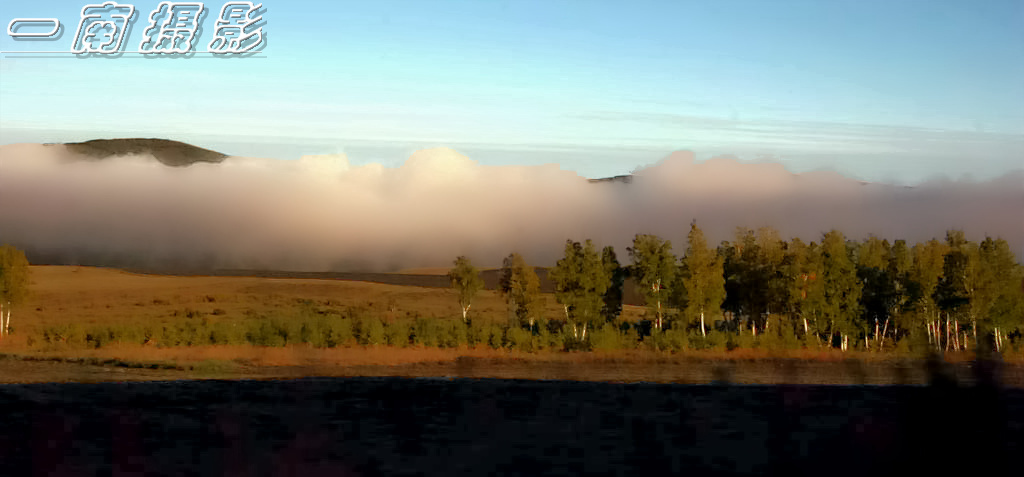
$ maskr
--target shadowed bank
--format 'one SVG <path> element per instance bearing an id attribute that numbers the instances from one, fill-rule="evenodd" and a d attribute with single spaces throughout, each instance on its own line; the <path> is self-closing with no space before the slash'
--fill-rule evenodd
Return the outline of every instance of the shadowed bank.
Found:
<path id="1" fill-rule="evenodd" d="M 191 472 L 206 475 L 633 475 L 642 472 L 724 475 L 917 475 L 1001 469 L 1023 449 L 1024 390 L 1003 388 L 992 378 L 993 364 L 976 366 L 975 384 L 966 387 L 943 375 L 937 362 L 929 386 L 836 386 L 790 385 L 771 386 L 635 384 L 429 378 L 310 378 L 291 381 L 207 381 L 128 384 L 54 384 L 0 386 L 6 421 L 0 432 L 0 458 L 9 472 L 39 475 L 180 475 Z"/>

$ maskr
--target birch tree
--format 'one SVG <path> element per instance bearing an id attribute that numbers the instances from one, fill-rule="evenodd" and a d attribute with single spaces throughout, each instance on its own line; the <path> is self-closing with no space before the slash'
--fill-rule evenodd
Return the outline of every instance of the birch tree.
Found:
<path id="1" fill-rule="evenodd" d="M 456 290 L 464 322 L 467 322 L 467 314 L 471 307 L 472 300 L 479 291 L 484 288 L 484 283 L 479 274 L 479 270 L 474 266 L 466 256 L 458 256 L 454 263 L 454 268 L 448 272 L 448 276 L 454 289 Z"/>
<path id="2" fill-rule="evenodd" d="M 944 258 L 948 247 L 937 240 L 933 239 L 923 244 L 916 244 L 911 251 L 913 262 L 910 272 L 910 280 L 917 290 L 912 294 L 914 302 L 916 322 L 907 324 L 907 326 L 924 327 L 930 344 L 941 348 L 941 336 L 939 332 L 940 314 L 935 298 L 935 293 L 943 274 Z"/>
<path id="3" fill-rule="evenodd" d="M 721 313 L 721 305 L 725 297 L 725 280 L 723 272 L 723 258 L 714 251 L 708 247 L 702 231 L 694 222 L 688 235 L 688 247 L 682 260 L 683 268 L 682 285 L 686 291 L 687 303 L 685 311 L 686 315 L 692 317 L 699 317 L 702 336 L 706 336 L 706 315 L 711 313 L 716 316 Z"/>
<path id="4" fill-rule="evenodd" d="M 817 338 L 818 326 L 817 322 L 824 304 L 823 274 L 820 248 L 813 242 L 806 246 L 799 238 L 794 238 L 787 247 L 786 274 L 789 282 L 788 293 L 788 302 L 791 312 L 802 326 L 805 338 L 813 335 Z"/>
<path id="5" fill-rule="evenodd" d="M 840 337 L 840 348 L 847 351 L 849 344 L 849 336 L 853 329 L 855 321 L 860 315 L 860 301 L 863 285 L 857 278 L 855 265 L 850 258 L 843 233 L 833 229 L 823 237 L 822 246 L 824 300 L 823 315 L 829 322 L 829 338 L 838 333 Z"/>
<path id="6" fill-rule="evenodd" d="M 579 341 L 585 341 L 588 327 L 592 328 L 600 314 L 603 304 L 603 298 L 611 283 L 611 271 L 606 267 L 591 241 L 587 240 L 584 244 L 568 240 L 565 245 L 564 256 L 549 272 L 549 277 L 554 284 L 556 300 L 563 306 L 567 323 L 572 329 L 574 338 Z"/>
<path id="7" fill-rule="evenodd" d="M 671 241 L 664 241 L 655 235 L 639 234 L 634 237 L 633 246 L 627 249 L 632 260 L 632 275 L 638 287 L 644 295 L 649 310 L 653 311 L 655 316 L 654 325 L 656 329 L 662 330 L 665 309 L 664 305 L 670 293 L 669 287 L 675 277 L 677 270 L 676 259 L 672 252 Z"/>
<path id="8" fill-rule="evenodd" d="M 894 340 L 896 335 L 896 324 L 899 317 L 905 313 L 911 298 L 911 288 L 910 275 L 913 265 L 911 249 L 907 247 L 906 240 L 896 240 L 892 246 L 887 270 L 892 286 L 892 294 L 889 301 Z M 884 326 L 882 336 L 884 340 L 886 330 Z"/>
<path id="9" fill-rule="evenodd" d="M 887 240 L 883 240 L 871 235 L 867 240 L 860 244 L 857 250 L 857 275 L 863 284 L 862 302 L 864 314 L 860 322 L 861 328 L 869 328 L 863 330 L 866 338 L 870 333 L 869 329 L 874 328 L 873 339 L 878 342 L 883 326 L 887 326 L 891 312 L 890 302 L 893 298 L 894 286 L 889 270 L 891 248 Z"/>
<path id="10" fill-rule="evenodd" d="M 990 290 L 983 294 L 990 302 L 983 305 L 986 315 L 981 318 L 990 334 L 996 351 L 1002 351 L 1006 334 L 1014 332 L 1024 324 L 1024 267 L 1018 264 L 1006 240 L 986 238 L 979 246 L 980 257 L 983 268 L 990 271 L 992 280 L 990 284 Z"/>
<path id="11" fill-rule="evenodd" d="M 29 263 L 23 252 L 10 245 L 0 246 L 0 338 L 9 333 L 10 329 L 10 321 L 13 307 L 21 303 L 27 297 L 29 284 Z"/>
<path id="12" fill-rule="evenodd" d="M 526 324 L 532 328 L 539 308 L 539 279 L 533 267 L 528 265 L 520 254 L 514 252 L 504 259 L 502 271 L 499 281 L 499 290 L 505 299 L 508 306 L 510 321 L 516 320 L 520 326 Z"/>
<path id="13" fill-rule="evenodd" d="M 980 250 L 977 244 L 967 240 L 961 230 L 949 230 L 946 237 L 947 252 L 943 261 L 943 275 L 937 287 L 937 303 L 946 315 L 946 349 L 952 344 L 956 350 L 961 348 L 959 337 L 959 317 L 965 315 L 971 322 L 972 334 L 977 341 L 977 321 L 979 317 L 986 316 L 994 298 L 993 293 L 994 272 L 982 263 Z"/>

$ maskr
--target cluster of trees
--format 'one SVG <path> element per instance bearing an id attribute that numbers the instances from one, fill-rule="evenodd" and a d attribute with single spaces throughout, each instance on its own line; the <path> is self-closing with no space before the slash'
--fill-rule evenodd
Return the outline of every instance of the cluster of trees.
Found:
<path id="1" fill-rule="evenodd" d="M 781 340 L 799 340 L 803 346 L 873 349 L 899 345 L 909 347 L 930 346 L 939 351 L 971 349 L 981 343 L 1001 351 L 1008 341 L 1019 342 L 1024 328 L 1024 271 L 1003 239 L 986 238 L 980 244 L 967 240 L 961 230 L 949 230 L 944 241 L 934 240 L 911 245 L 902 240 L 891 242 L 873 236 L 863 241 L 848 240 L 837 229 L 824 234 L 820 242 L 786 241 L 773 228 L 737 229 L 735 239 L 710 248 L 698 224 L 692 223 L 683 257 L 674 255 L 671 242 L 652 235 L 636 235 L 629 251 L 630 265 L 620 265 L 611 246 L 598 250 L 591 241 L 566 241 L 563 258 L 548 272 L 559 304 L 563 305 L 566 334 L 582 344 L 588 342 L 588 330 L 631 329 L 618 323 L 625 279 L 630 277 L 645 299 L 648 315 L 637 337 L 696 336 L 698 340 L 722 341 L 711 334 L 765 336 Z M 547 321 L 539 304 L 539 279 L 519 254 L 513 253 L 504 261 L 499 288 L 508 305 L 510 322 L 527 330 L 537 330 L 538 321 Z M 471 299 L 483 286 L 477 271 L 466 257 L 459 257 L 449 274 L 467 321 Z"/>

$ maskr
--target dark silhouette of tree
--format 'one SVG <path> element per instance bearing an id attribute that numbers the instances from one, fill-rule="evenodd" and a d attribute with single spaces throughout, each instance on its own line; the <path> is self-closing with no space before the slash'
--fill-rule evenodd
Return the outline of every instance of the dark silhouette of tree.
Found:
<path id="1" fill-rule="evenodd" d="M 623 302 L 623 291 L 625 279 L 628 275 L 626 268 L 622 267 L 618 261 L 613 246 L 606 246 L 602 251 L 602 263 L 605 269 L 611 278 L 610 286 L 608 288 L 603 297 L 603 305 L 601 311 L 602 316 L 609 322 L 616 320 L 621 314 Z"/>

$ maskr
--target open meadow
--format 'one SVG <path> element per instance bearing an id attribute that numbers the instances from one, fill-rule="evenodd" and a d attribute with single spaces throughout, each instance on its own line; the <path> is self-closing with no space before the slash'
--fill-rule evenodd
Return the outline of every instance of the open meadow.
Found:
<path id="1" fill-rule="evenodd" d="M 308 376 L 424 376 L 636 382 L 642 381 L 686 383 L 731 382 L 754 384 L 924 384 L 934 379 L 921 356 L 888 352 L 843 351 L 808 348 L 771 350 L 756 348 L 665 351 L 636 346 L 626 349 L 567 352 L 555 345 L 524 349 L 505 339 L 493 346 L 493 336 L 482 335 L 472 343 L 474 326 L 465 327 L 462 343 L 438 336 L 436 343 L 423 343 L 415 336 L 397 345 L 387 331 L 404 322 L 408 332 L 425 334 L 416 323 L 462 323 L 452 289 L 334 279 L 278 278 L 235 276 L 166 276 L 132 273 L 121 270 L 71 266 L 32 266 L 32 294 L 14 315 L 13 332 L 0 341 L 0 375 L 3 382 L 146 380 L 193 378 L 290 378 Z M 350 339 L 318 346 L 303 328 L 287 327 L 289 321 L 313 323 L 320 319 L 354 323 L 342 330 Z M 483 290 L 474 303 L 472 318 L 477 323 L 501 323 L 507 319 L 505 302 L 494 290 Z M 973 382 L 972 353 L 948 353 L 941 371 L 961 382 Z M 1024 386 L 1024 370 L 1017 355 L 1007 354 L 1000 369 L 1000 380 L 1008 386 Z M 289 339 L 263 343 L 254 335 L 263 332 L 270 322 Z M 625 304 L 622 316 L 626 323 L 642 320 L 644 308 Z M 425 272 L 392 275 L 399 284 L 420 277 L 437 278 Z M 545 315 L 557 317 L 561 310 L 551 295 L 546 297 Z M 367 324 L 379 321 L 385 325 L 376 344 Z"/>

